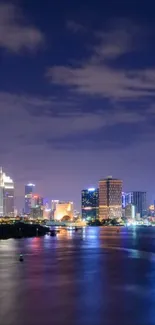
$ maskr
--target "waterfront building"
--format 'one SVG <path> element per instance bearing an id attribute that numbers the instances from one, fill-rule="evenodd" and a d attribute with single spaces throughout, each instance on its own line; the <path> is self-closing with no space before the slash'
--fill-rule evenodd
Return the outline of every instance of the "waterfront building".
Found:
<path id="1" fill-rule="evenodd" d="M 99 181 L 99 218 L 100 220 L 105 219 L 121 218 L 122 216 L 122 180 L 112 178 L 112 176 L 110 176 L 105 179 Z"/>
<path id="2" fill-rule="evenodd" d="M 83 220 L 87 220 L 92 219 L 92 220 L 98 218 L 99 206 L 99 189 L 91 188 L 86 189 L 82 190 L 81 197 L 81 202 L 82 218 Z"/>
<path id="3" fill-rule="evenodd" d="M 122 208 L 124 208 L 128 205 L 131 204 L 132 200 L 132 192 L 122 192 Z"/>
<path id="4" fill-rule="evenodd" d="M 2 168 L 0 168 L 0 216 L 14 216 L 14 184 L 13 180 L 2 171 Z"/>
<path id="5" fill-rule="evenodd" d="M 126 218 L 135 219 L 136 211 L 135 206 L 132 204 L 128 204 L 127 206 L 126 204 L 125 211 L 125 216 Z"/>
<path id="6" fill-rule="evenodd" d="M 131 202 L 134 206 L 135 204 L 136 210 L 136 214 L 140 215 L 141 218 L 147 215 L 147 211 L 146 198 L 146 192 L 140 191 L 133 191 L 131 192 L 132 194 L 132 200 Z"/>
<path id="7" fill-rule="evenodd" d="M 54 220 L 54 216 L 56 209 L 56 207 L 59 202 L 59 200 L 52 200 L 51 203 L 51 219 Z"/>
<path id="8" fill-rule="evenodd" d="M 35 185 L 31 183 L 30 183 L 26 185 L 25 186 L 25 214 L 30 214 L 31 208 L 31 203 L 33 192 L 34 194 Z"/>
<path id="9" fill-rule="evenodd" d="M 73 220 L 74 212 L 73 202 L 68 202 L 60 201 L 56 204 L 54 214 L 54 220 L 60 220 L 64 217 L 68 216 L 71 219 L 69 220 Z"/>

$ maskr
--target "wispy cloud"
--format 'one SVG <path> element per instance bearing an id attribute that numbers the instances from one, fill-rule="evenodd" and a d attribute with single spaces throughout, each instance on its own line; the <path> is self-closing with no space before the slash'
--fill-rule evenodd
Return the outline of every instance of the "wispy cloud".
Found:
<path id="1" fill-rule="evenodd" d="M 94 138 L 95 132 L 100 132 L 102 141 L 104 143 L 104 136 L 101 136 L 109 129 L 121 125 L 133 127 L 137 125 L 145 125 L 149 119 L 149 116 L 152 120 L 152 114 L 149 115 L 148 111 L 148 107 L 142 112 L 140 111 L 128 110 L 118 106 L 117 109 L 112 107 L 108 110 L 101 109 L 92 110 L 91 108 L 86 110 L 79 104 L 73 105 L 75 104 L 73 98 L 68 104 L 68 100 L 64 101 L 59 99 L 34 97 L 26 95 L 20 96 L 16 94 L 2 93 L 1 91 L 0 96 L 1 118 L 0 122 L 1 134 L 0 143 L 1 149 L 16 147 L 24 145 L 39 145 L 48 143 L 48 139 L 50 139 L 50 143 L 57 141 L 64 141 L 65 138 L 68 143 L 68 138 L 72 139 L 74 136 L 81 141 L 81 137 L 89 137 L 89 141 Z M 110 142 L 115 142 L 115 135 L 113 139 L 110 137 Z M 10 133 L 6 134 L 6 129 L 9 129 Z M 3 140 L 5 137 L 5 144 Z M 120 144 L 122 141 L 120 138 Z"/>
<path id="2" fill-rule="evenodd" d="M 1 47 L 9 51 L 17 53 L 24 49 L 28 50 L 29 51 L 33 51 L 41 45 L 44 41 L 44 37 L 41 31 L 35 27 L 25 23 L 25 19 L 23 17 L 22 13 L 19 8 L 12 4 L 5 4 L 4 2 L 0 4 L 0 47 Z"/>
<path id="3" fill-rule="evenodd" d="M 68 30 L 69 30 L 74 33 L 81 32 L 87 31 L 86 30 L 86 29 L 83 25 L 76 22 L 72 20 L 71 20 L 69 21 L 68 21 L 66 25 Z"/>
<path id="4" fill-rule="evenodd" d="M 140 41 L 142 38 L 139 27 L 135 27 L 130 23 L 128 21 L 127 28 L 121 26 L 116 29 L 112 28 L 105 33 L 97 33 L 98 44 L 93 47 L 92 54 L 85 62 L 81 62 L 81 65 L 75 66 L 57 66 L 49 67 L 46 75 L 52 83 L 68 86 L 72 90 L 91 95 L 99 95 L 113 99 L 136 98 L 146 96 L 152 96 L 155 92 L 155 69 L 148 69 L 129 71 L 129 69 L 116 69 L 112 63 L 121 56 L 136 50 L 139 49 Z"/>

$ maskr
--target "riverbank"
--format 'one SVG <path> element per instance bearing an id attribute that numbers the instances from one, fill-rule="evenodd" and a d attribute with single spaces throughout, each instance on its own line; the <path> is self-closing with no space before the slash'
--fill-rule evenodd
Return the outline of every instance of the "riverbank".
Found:
<path id="1" fill-rule="evenodd" d="M 18 238 L 27 237 L 44 236 L 48 231 L 49 233 L 49 228 L 36 224 L 27 224 L 20 222 L 19 223 L 11 224 L 1 224 L 0 227 L 0 239 Z"/>

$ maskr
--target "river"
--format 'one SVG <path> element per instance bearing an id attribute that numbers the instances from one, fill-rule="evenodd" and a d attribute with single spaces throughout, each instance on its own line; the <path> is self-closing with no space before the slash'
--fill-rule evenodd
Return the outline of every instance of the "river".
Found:
<path id="1" fill-rule="evenodd" d="M 55 237 L 46 236 L 34 238 L 1 240 L 0 245 L 0 324 L 5 325 L 81 325 L 155 325 L 155 227 L 122 228 L 118 234 L 114 227 L 88 227 L 79 232 L 63 231 Z M 20 251 L 24 256 L 24 262 L 18 262 Z"/>

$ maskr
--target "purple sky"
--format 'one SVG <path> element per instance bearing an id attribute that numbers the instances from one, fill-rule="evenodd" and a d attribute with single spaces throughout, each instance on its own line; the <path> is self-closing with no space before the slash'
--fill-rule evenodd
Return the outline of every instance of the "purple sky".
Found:
<path id="1" fill-rule="evenodd" d="M 152 203 L 155 198 L 154 182 L 155 138 L 155 31 L 154 13 L 155 5 L 149 6 L 143 2 L 118 1 L 73 1 L 39 1 L 39 7 L 36 1 L 0 1 L 0 148 L 1 152 L 0 163 L 6 173 L 14 179 L 16 187 L 16 207 L 23 207 L 24 184 L 28 182 L 34 182 L 38 193 L 51 199 L 70 200 L 75 201 L 75 207 L 80 209 L 80 201 L 81 189 L 98 185 L 98 179 L 111 175 L 123 179 L 124 190 L 146 190 L 148 194 L 148 202 Z M 138 5 L 138 14 L 134 6 Z"/>

